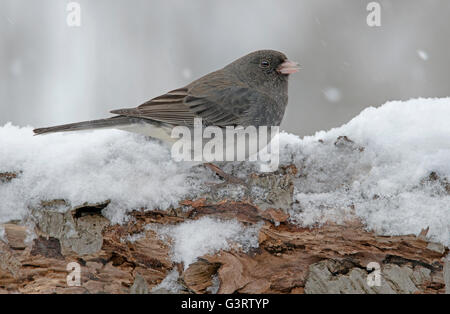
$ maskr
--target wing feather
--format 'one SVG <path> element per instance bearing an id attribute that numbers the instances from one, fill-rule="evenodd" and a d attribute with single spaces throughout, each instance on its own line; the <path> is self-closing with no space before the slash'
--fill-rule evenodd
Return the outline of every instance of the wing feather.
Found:
<path id="1" fill-rule="evenodd" d="M 153 120 L 173 125 L 193 126 L 194 118 L 198 117 L 203 119 L 203 125 L 213 125 L 222 127 L 242 125 L 243 126 L 251 125 L 254 121 L 250 121 L 249 113 L 258 109 L 263 103 L 267 103 L 267 97 L 259 92 L 245 86 L 237 85 L 220 71 L 214 72 L 192 83 L 186 87 L 174 90 L 150 100 L 136 108 L 130 109 L 122 109 L 111 111 L 112 113 L 131 117 Z"/>

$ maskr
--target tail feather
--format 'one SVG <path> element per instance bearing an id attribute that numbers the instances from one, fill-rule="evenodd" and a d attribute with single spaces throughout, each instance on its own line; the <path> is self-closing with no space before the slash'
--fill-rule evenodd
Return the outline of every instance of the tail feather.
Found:
<path id="1" fill-rule="evenodd" d="M 113 118 L 95 120 L 68 124 L 43 128 L 39 128 L 32 131 L 37 135 L 53 133 L 62 132 L 78 131 L 94 129 L 105 128 L 113 128 L 119 126 L 131 124 L 136 122 L 136 119 L 123 116 L 111 117 Z"/>

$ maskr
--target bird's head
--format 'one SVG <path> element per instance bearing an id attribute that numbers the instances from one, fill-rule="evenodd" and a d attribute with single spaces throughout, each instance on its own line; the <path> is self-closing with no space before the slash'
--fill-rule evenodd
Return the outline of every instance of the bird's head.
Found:
<path id="1" fill-rule="evenodd" d="M 287 81 L 289 75 L 299 71 L 298 63 L 289 60 L 285 54 L 274 50 L 259 50 L 242 57 L 229 65 L 225 68 L 235 72 L 242 79 L 251 85 L 265 85 L 270 82 L 280 82 Z"/>

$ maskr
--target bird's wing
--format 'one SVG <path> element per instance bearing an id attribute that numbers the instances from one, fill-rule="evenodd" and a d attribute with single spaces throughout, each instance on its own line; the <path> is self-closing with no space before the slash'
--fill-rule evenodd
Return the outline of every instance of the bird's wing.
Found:
<path id="1" fill-rule="evenodd" d="M 148 101 L 136 108 L 114 110 L 110 112 L 112 113 L 125 116 L 148 119 L 173 125 L 184 125 L 188 126 L 193 124 L 193 119 L 195 118 L 195 114 L 188 109 L 190 108 L 183 103 L 188 94 L 188 88 L 182 88 L 180 89 L 174 90 Z"/>
<path id="2" fill-rule="evenodd" d="M 192 126 L 195 118 L 202 118 L 204 125 L 213 125 L 221 127 L 236 125 L 240 125 L 244 126 L 251 125 L 253 121 L 247 121 L 249 111 L 254 106 L 258 106 L 258 102 L 263 103 L 262 98 L 264 95 L 243 85 L 239 85 L 228 79 L 219 73 L 215 72 L 192 83 L 186 87 L 168 92 L 168 93 L 150 100 L 138 107 L 133 109 L 125 109 L 110 111 L 113 113 L 126 116 L 148 119 L 170 124 L 175 125 Z"/>

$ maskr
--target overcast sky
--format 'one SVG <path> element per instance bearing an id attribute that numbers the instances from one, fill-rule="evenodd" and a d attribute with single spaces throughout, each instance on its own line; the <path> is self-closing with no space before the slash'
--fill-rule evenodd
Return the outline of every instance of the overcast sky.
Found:
<path id="1" fill-rule="evenodd" d="M 0 118 L 0 126 L 9 121 L 17 125 L 31 125 L 37 127 L 105 117 L 111 109 L 136 106 L 149 99 L 187 84 L 192 80 L 222 67 L 240 56 L 255 50 L 271 48 L 285 52 L 289 58 L 299 62 L 303 69 L 291 77 L 289 106 L 281 128 L 299 135 L 308 135 L 320 130 L 343 125 L 367 106 L 378 106 L 389 100 L 450 96 L 450 0 L 393 0 L 378 1 L 381 6 L 381 27 L 367 26 L 367 4 L 372 1 L 356 0 L 226 0 L 168 0 L 78 0 L 81 7 L 81 27 L 69 27 L 67 23 L 66 0 L 0 0 Z"/>

